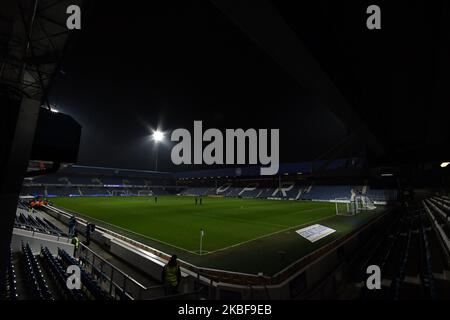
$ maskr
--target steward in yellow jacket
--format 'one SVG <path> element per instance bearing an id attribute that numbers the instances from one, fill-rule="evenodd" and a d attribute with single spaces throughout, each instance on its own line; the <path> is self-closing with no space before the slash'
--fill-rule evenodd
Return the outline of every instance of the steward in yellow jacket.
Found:
<path id="1" fill-rule="evenodd" d="M 177 262 L 177 256 L 173 255 L 169 261 L 164 267 L 162 273 L 162 281 L 163 283 L 168 285 L 170 289 L 170 294 L 177 294 L 181 278 L 181 271 L 179 266 Z"/>

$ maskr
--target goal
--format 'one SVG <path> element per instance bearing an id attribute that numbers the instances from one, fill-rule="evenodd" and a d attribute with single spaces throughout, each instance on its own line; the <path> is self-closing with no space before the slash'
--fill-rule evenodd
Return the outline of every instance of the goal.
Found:
<path id="1" fill-rule="evenodd" d="M 122 196 L 126 196 L 128 195 L 128 191 L 126 190 L 112 190 L 111 193 L 112 196 L 116 196 L 117 197 Z"/>
<path id="2" fill-rule="evenodd" d="M 376 209 L 376 207 L 369 197 L 362 195 L 360 196 L 356 196 L 355 199 L 356 210 L 359 212 L 360 211 L 365 211 L 372 210 Z"/>
<path id="3" fill-rule="evenodd" d="M 335 202 L 336 214 L 336 215 L 347 216 L 355 214 L 353 208 L 352 210 L 352 205 L 350 200 L 347 198 L 337 198 L 333 201 Z"/>
<path id="4" fill-rule="evenodd" d="M 336 214 L 343 216 L 351 216 L 364 211 L 374 210 L 376 207 L 369 197 L 362 195 L 357 196 L 352 196 L 350 199 L 346 198 L 337 198 L 334 200 L 336 207 Z"/>
<path id="5" fill-rule="evenodd" d="M 138 196 L 153 196 L 153 192 L 150 190 L 139 190 L 138 192 Z"/>

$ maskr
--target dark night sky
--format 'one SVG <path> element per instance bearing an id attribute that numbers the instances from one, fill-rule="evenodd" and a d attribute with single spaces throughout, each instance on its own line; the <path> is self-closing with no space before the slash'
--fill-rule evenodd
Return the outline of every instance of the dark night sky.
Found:
<path id="1" fill-rule="evenodd" d="M 207 1 L 168 1 L 163 4 L 141 7 L 125 7 L 114 3 L 104 7 L 99 3 L 93 10 L 85 27 L 82 31 L 76 46 L 63 65 L 64 75 L 59 75 L 52 88 L 52 99 L 61 111 L 71 115 L 83 125 L 83 131 L 79 160 L 80 164 L 142 169 L 153 169 L 152 142 L 148 141 L 149 128 L 158 126 L 169 131 L 178 128 L 192 128 L 193 120 L 203 120 L 204 128 L 280 128 L 282 162 L 289 162 L 310 159 L 338 141 L 345 135 L 345 129 L 334 116 L 318 106 L 314 98 L 309 96 L 276 64 L 220 12 Z M 169 163 L 170 149 L 167 145 L 160 150 L 160 169 L 175 169 Z M 312 144 L 307 137 L 318 127 L 326 127 L 319 133 L 314 133 L 316 143 Z"/>
<path id="2" fill-rule="evenodd" d="M 152 170 L 154 166 L 152 143 L 149 139 L 150 127 L 158 126 L 167 131 L 179 128 L 191 128 L 194 120 L 203 120 L 205 128 L 279 128 L 281 137 L 281 163 L 313 159 L 342 139 L 348 132 L 347 128 L 289 75 L 209 1 L 169 1 L 158 3 L 139 1 L 131 5 L 109 1 L 96 1 L 85 20 L 75 45 L 62 64 L 63 74 L 59 74 L 53 83 L 51 99 L 61 111 L 71 115 L 84 126 L 78 164 Z M 360 3 L 328 1 L 311 2 L 296 10 L 285 2 L 277 1 L 276 6 L 289 25 L 300 37 L 365 120 L 376 119 L 377 123 L 371 128 L 387 141 L 399 137 L 413 144 L 430 134 L 436 136 L 448 135 L 447 125 L 441 130 L 430 121 L 439 121 L 439 115 L 425 119 L 426 134 L 416 130 L 417 124 L 403 121 L 405 111 L 424 101 L 412 96 L 417 93 L 418 79 L 424 82 L 423 88 L 434 89 L 426 77 L 434 76 L 435 65 L 422 64 L 434 50 L 416 48 L 410 53 L 417 40 L 432 41 L 427 33 L 435 28 L 422 16 L 424 29 L 412 29 L 412 34 L 404 34 L 404 21 L 394 21 L 394 14 L 403 12 L 404 1 L 385 15 L 386 29 L 376 35 L 370 34 L 364 28 L 366 0 Z M 160 170 L 193 169 L 177 168 L 170 164 L 170 146 L 160 148 Z M 393 88 L 399 87 L 395 79 L 412 81 L 400 86 L 399 94 L 393 95 Z M 423 119 L 423 113 L 411 115 L 411 119 Z M 421 6 L 417 5 L 410 12 L 422 12 Z M 392 120 L 386 121 L 385 112 L 393 114 Z M 409 65 L 415 65 L 414 81 Z M 405 61 L 405 52 L 409 60 Z"/>

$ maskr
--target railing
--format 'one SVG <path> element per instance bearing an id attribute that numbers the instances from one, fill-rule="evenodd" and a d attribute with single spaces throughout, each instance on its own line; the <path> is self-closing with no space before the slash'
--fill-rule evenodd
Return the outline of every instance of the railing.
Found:
<path id="1" fill-rule="evenodd" d="M 110 295 L 120 299 L 141 299 L 144 291 L 147 291 L 147 288 L 138 282 L 94 252 L 85 245 L 81 243 L 78 253 L 81 262 L 88 272 L 89 272 L 100 281 L 103 288 L 108 291 Z"/>
<path id="2" fill-rule="evenodd" d="M 116 267 L 93 251 L 81 242 L 78 252 L 78 257 L 88 273 L 89 272 L 101 282 L 101 285 L 109 294 L 117 299 L 124 300 L 132 300 L 153 299 L 158 297 L 162 297 L 166 295 L 166 285 L 158 285 L 146 287 L 130 276 Z"/>
<path id="3" fill-rule="evenodd" d="M 82 264 L 86 271 L 91 273 L 100 283 L 101 287 L 109 293 L 109 295 L 118 300 L 160 300 L 199 299 L 201 294 L 204 293 L 204 287 L 198 278 L 195 282 L 195 290 L 188 292 L 181 292 L 177 294 L 172 293 L 169 285 L 165 284 L 150 286 L 146 287 L 130 276 L 100 256 L 85 245 L 85 244 L 81 243 L 78 252 L 78 256 Z M 206 297 L 211 298 L 209 294 Z"/>
<path id="4" fill-rule="evenodd" d="M 18 223 L 20 222 L 15 222 L 14 227 L 15 228 L 17 229 L 26 231 L 31 232 L 33 238 L 37 232 L 37 234 L 39 234 L 48 235 L 56 237 L 58 242 L 61 239 L 68 239 L 68 235 L 59 233 L 58 232 L 42 228 L 28 224 Z"/>

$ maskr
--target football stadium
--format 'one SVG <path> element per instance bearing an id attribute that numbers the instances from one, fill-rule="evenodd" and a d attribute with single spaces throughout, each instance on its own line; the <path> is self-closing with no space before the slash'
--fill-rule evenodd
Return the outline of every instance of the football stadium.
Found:
<path id="1" fill-rule="evenodd" d="M 196 314 L 189 304 L 223 301 L 262 301 L 262 309 L 242 309 L 236 314 L 269 315 L 272 300 L 446 300 L 450 298 L 450 132 L 448 124 L 448 90 L 450 83 L 448 5 L 444 0 L 431 4 L 419 0 L 410 6 L 383 2 L 379 4 L 325 1 L 290 3 L 279 1 L 174 1 L 130 5 L 100 1 L 4 0 L 0 6 L 0 99 L 1 103 L 0 148 L 1 251 L 0 298 L 6 301 L 187 301 L 178 314 Z M 404 7 L 417 23 L 405 29 Z"/>
<path id="2" fill-rule="evenodd" d="M 221 294 L 245 297 L 248 293 L 236 291 L 241 285 L 241 290 L 250 283 L 256 286 L 252 295 L 261 294 L 260 298 L 269 293 L 255 291 L 260 284 L 280 285 L 286 277 L 295 275 L 295 265 L 301 265 L 322 250 L 330 250 L 354 237 L 366 228 L 376 228 L 387 216 L 398 199 L 397 189 L 372 189 L 368 186 L 336 185 L 327 184 L 309 185 L 307 179 L 298 173 L 301 168 L 307 173 L 308 162 L 281 166 L 282 176 L 265 181 L 259 177 L 251 177 L 258 171 L 251 167 L 238 170 L 228 169 L 207 170 L 209 177 L 201 177 L 206 171 L 173 173 L 127 170 L 71 165 L 61 168 L 55 173 L 26 180 L 21 191 L 23 208 L 29 207 L 26 199 L 43 199 L 43 203 L 36 202 L 34 211 L 43 214 L 36 219 L 25 210 L 21 210 L 15 225 L 25 231 L 31 225 L 50 224 L 57 226 L 76 216 L 79 233 L 86 236 L 87 224 L 95 225 L 95 232 L 90 234 L 91 238 L 108 245 L 115 255 L 130 262 L 135 259 L 135 267 L 148 273 L 148 266 L 142 267 L 131 252 L 136 249 L 145 250 L 152 257 L 168 258 L 175 253 L 188 272 L 194 272 L 199 277 L 207 277 L 211 281 L 227 281 L 229 288 L 222 284 Z M 348 164 L 340 159 L 331 167 L 333 171 Z M 57 230 L 63 231 L 68 227 L 61 225 Z M 282 295 L 277 289 L 271 294 Z"/>

